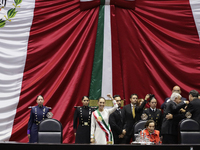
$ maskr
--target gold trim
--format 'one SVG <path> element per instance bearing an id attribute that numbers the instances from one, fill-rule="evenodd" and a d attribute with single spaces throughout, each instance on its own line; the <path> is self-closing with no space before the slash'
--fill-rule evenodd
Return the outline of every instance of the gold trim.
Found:
<path id="1" fill-rule="evenodd" d="M 97 107 L 98 105 L 97 106 L 98 100 L 90 100 L 89 106 L 93 107 Z M 105 106 L 112 107 L 113 107 L 113 105 L 112 100 L 106 100 Z M 124 100 L 121 100 L 121 107 L 125 106 L 124 105 Z"/>

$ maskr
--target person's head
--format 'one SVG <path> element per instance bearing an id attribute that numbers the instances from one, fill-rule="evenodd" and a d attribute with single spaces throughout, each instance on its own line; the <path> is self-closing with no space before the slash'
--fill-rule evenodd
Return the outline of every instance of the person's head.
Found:
<path id="1" fill-rule="evenodd" d="M 198 98 L 199 94 L 198 91 L 194 90 L 191 90 L 189 93 L 189 100 L 192 101 L 193 99 Z"/>
<path id="2" fill-rule="evenodd" d="M 36 99 L 37 104 L 40 106 L 42 106 L 44 102 L 44 99 L 42 95 L 38 95 Z"/>
<path id="3" fill-rule="evenodd" d="M 82 102 L 83 106 L 88 106 L 89 104 L 89 98 L 87 96 L 83 96 L 82 98 Z"/>
<path id="4" fill-rule="evenodd" d="M 138 99 L 138 95 L 137 94 L 133 94 L 130 96 L 130 100 L 133 105 L 135 105 L 136 104 Z"/>
<path id="5" fill-rule="evenodd" d="M 155 128 L 155 124 L 154 120 L 148 120 L 145 125 L 145 128 L 151 133 L 153 133 Z"/>
<path id="6" fill-rule="evenodd" d="M 156 101 L 155 97 L 153 97 L 149 100 L 149 104 L 152 109 L 155 109 L 157 105 L 157 99 Z"/>
<path id="7" fill-rule="evenodd" d="M 105 105 L 106 100 L 105 99 L 104 97 L 100 97 L 98 100 L 98 106 L 100 111 L 102 111 Z"/>
<path id="8" fill-rule="evenodd" d="M 136 105 L 139 106 L 143 103 L 144 99 L 138 99 Z"/>
<path id="9" fill-rule="evenodd" d="M 121 106 L 121 97 L 118 95 L 114 95 L 113 97 L 115 101 L 116 99 L 116 104 L 117 102 L 119 109 Z"/>
<path id="10" fill-rule="evenodd" d="M 181 90 L 179 86 L 177 86 L 177 85 L 173 87 L 172 93 L 176 92 L 177 93 L 181 94 Z"/>
<path id="11" fill-rule="evenodd" d="M 178 104 L 181 102 L 181 97 L 182 97 L 179 93 L 173 92 L 170 98 L 170 99 Z"/>

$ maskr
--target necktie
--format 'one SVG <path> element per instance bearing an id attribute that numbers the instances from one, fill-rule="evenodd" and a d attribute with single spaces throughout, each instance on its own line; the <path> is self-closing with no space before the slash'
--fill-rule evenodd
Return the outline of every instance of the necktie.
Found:
<path id="1" fill-rule="evenodd" d="M 132 112 L 133 118 L 135 118 L 135 107 L 133 105 Z"/>

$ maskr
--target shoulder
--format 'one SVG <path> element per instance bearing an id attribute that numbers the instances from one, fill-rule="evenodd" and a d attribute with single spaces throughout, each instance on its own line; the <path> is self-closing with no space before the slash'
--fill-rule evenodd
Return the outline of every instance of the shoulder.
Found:
<path id="1" fill-rule="evenodd" d="M 155 134 L 159 135 L 160 133 L 160 131 L 158 130 L 154 130 Z"/>
<path id="2" fill-rule="evenodd" d="M 181 96 L 181 100 L 188 100 L 186 98 L 182 97 Z"/>
<path id="3" fill-rule="evenodd" d="M 123 109 L 125 108 L 125 109 L 129 107 L 130 107 L 131 104 L 128 104 L 124 106 Z"/>
<path id="4" fill-rule="evenodd" d="M 161 109 L 155 109 L 159 112 L 161 112 Z"/>
<path id="5" fill-rule="evenodd" d="M 168 97 L 164 100 L 166 101 L 171 98 L 169 97 Z"/>
<path id="6" fill-rule="evenodd" d="M 43 108 L 48 109 L 50 108 L 46 106 L 42 106 L 44 107 Z"/>
<path id="7" fill-rule="evenodd" d="M 46 111 L 44 112 L 49 111 L 49 107 L 43 106 L 43 111 Z"/>
<path id="8" fill-rule="evenodd" d="M 35 108 L 37 108 L 37 106 L 33 106 L 31 109 L 32 112 L 35 112 Z"/>
<path id="9" fill-rule="evenodd" d="M 32 109 L 34 109 L 38 107 L 39 106 L 33 106 Z"/>

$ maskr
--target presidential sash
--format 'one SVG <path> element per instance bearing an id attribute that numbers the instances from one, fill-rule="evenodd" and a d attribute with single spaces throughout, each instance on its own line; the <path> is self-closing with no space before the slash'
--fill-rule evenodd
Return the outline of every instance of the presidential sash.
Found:
<path id="1" fill-rule="evenodd" d="M 113 144 L 112 135 L 112 133 L 110 129 L 109 124 L 107 125 L 100 113 L 98 109 L 97 110 L 93 112 L 93 114 L 95 118 L 101 129 L 105 132 L 107 144 Z"/>

